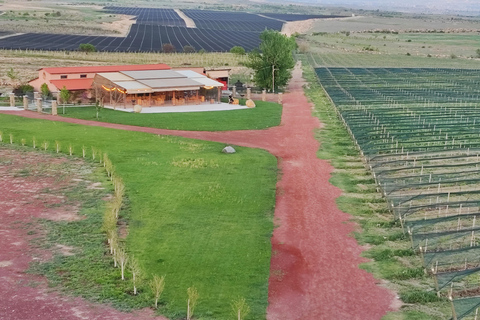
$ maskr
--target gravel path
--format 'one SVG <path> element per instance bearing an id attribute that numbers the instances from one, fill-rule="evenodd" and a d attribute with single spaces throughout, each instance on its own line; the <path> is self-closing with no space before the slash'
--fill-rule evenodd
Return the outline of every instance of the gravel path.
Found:
<path id="1" fill-rule="evenodd" d="M 273 232 L 272 245 L 271 276 L 269 282 L 269 305 L 267 311 L 267 320 L 280 320 L 355 319 L 368 320 L 379 319 L 388 311 L 393 309 L 395 294 L 380 286 L 378 281 L 370 274 L 358 268 L 359 264 L 366 260 L 360 257 L 362 249 L 351 234 L 358 226 L 350 221 L 351 216 L 339 210 L 334 201 L 342 192 L 328 182 L 333 169 L 328 162 L 317 158 L 316 153 L 320 144 L 314 139 L 314 131 L 320 126 L 320 122 L 311 115 L 311 106 L 304 95 L 302 85 L 301 68 L 297 65 L 289 85 L 289 93 L 284 94 L 284 105 L 281 125 L 267 130 L 216 132 L 177 131 L 103 123 L 43 115 L 26 111 L 12 113 L 21 116 L 120 129 L 181 136 L 191 138 L 216 141 L 236 145 L 266 149 L 277 157 L 282 175 L 277 185 L 277 195 L 275 213 L 275 222 L 278 226 Z"/>

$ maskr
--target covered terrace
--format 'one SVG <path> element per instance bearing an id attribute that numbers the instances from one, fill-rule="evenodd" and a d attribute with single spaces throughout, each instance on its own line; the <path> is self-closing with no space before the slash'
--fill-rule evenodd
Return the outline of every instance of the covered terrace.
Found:
<path id="1" fill-rule="evenodd" d="M 142 71 L 122 71 L 96 74 L 92 86 L 97 100 L 101 105 L 114 108 L 133 108 L 136 104 L 145 107 L 175 106 L 184 105 L 198 105 L 204 103 L 219 103 L 223 84 L 191 70 L 181 70 L 177 71 L 169 70 L 146 70 Z"/>

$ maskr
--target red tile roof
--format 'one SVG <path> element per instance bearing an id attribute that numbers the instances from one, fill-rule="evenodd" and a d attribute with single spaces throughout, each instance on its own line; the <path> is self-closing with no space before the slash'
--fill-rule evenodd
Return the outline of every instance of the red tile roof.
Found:
<path id="1" fill-rule="evenodd" d="M 61 74 L 84 73 L 94 73 L 109 72 L 130 71 L 153 70 L 168 70 L 172 68 L 165 64 L 144 64 L 142 65 L 126 65 L 104 66 L 90 66 L 68 67 L 59 67 L 47 68 L 39 69 L 45 71 L 51 74 Z"/>
<path id="2" fill-rule="evenodd" d="M 67 90 L 83 90 L 90 89 L 93 81 L 93 78 L 89 78 L 85 79 L 71 79 L 53 80 L 49 81 L 54 85 L 60 90 L 65 86 Z"/>

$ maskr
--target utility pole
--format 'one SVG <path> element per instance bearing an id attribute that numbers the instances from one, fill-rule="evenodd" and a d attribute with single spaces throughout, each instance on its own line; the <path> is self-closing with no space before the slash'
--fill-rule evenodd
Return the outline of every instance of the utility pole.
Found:
<path id="1" fill-rule="evenodd" d="M 272 65 L 272 93 L 274 93 L 274 84 L 275 82 L 274 83 L 275 79 L 274 73 L 275 69 L 275 65 Z"/>

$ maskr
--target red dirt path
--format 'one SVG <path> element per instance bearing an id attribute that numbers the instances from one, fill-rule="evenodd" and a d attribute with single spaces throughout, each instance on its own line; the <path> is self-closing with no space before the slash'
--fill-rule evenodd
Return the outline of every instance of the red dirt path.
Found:
<path id="1" fill-rule="evenodd" d="M 275 222 L 279 227 L 274 230 L 272 244 L 271 276 L 269 280 L 269 305 L 267 311 L 267 320 L 284 320 L 351 319 L 368 320 L 379 319 L 389 311 L 395 300 L 394 293 L 378 285 L 379 281 L 370 274 L 358 268 L 359 264 L 366 260 L 360 257 L 362 249 L 351 235 L 357 226 L 350 221 L 351 216 L 339 210 L 334 201 L 341 194 L 341 190 L 331 185 L 328 181 L 333 170 L 328 162 L 317 158 L 316 153 L 320 145 L 314 138 L 314 131 L 320 126 L 320 122 L 311 115 L 311 107 L 303 93 L 301 69 L 298 65 L 294 71 L 289 87 L 289 92 L 284 95 L 282 122 L 280 126 L 271 129 L 222 132 L 209 132 L 179 131 L 129 126 L 49 116 L 27 111 L 11 113 L 21 116 L 150 133 L 174 135 L 198 139 L 216 141 L 236 145 L 266 149 L 279 158 L 279 167 L 283 175 L 277 186 L 277 195 L 275 211 Z"/>

